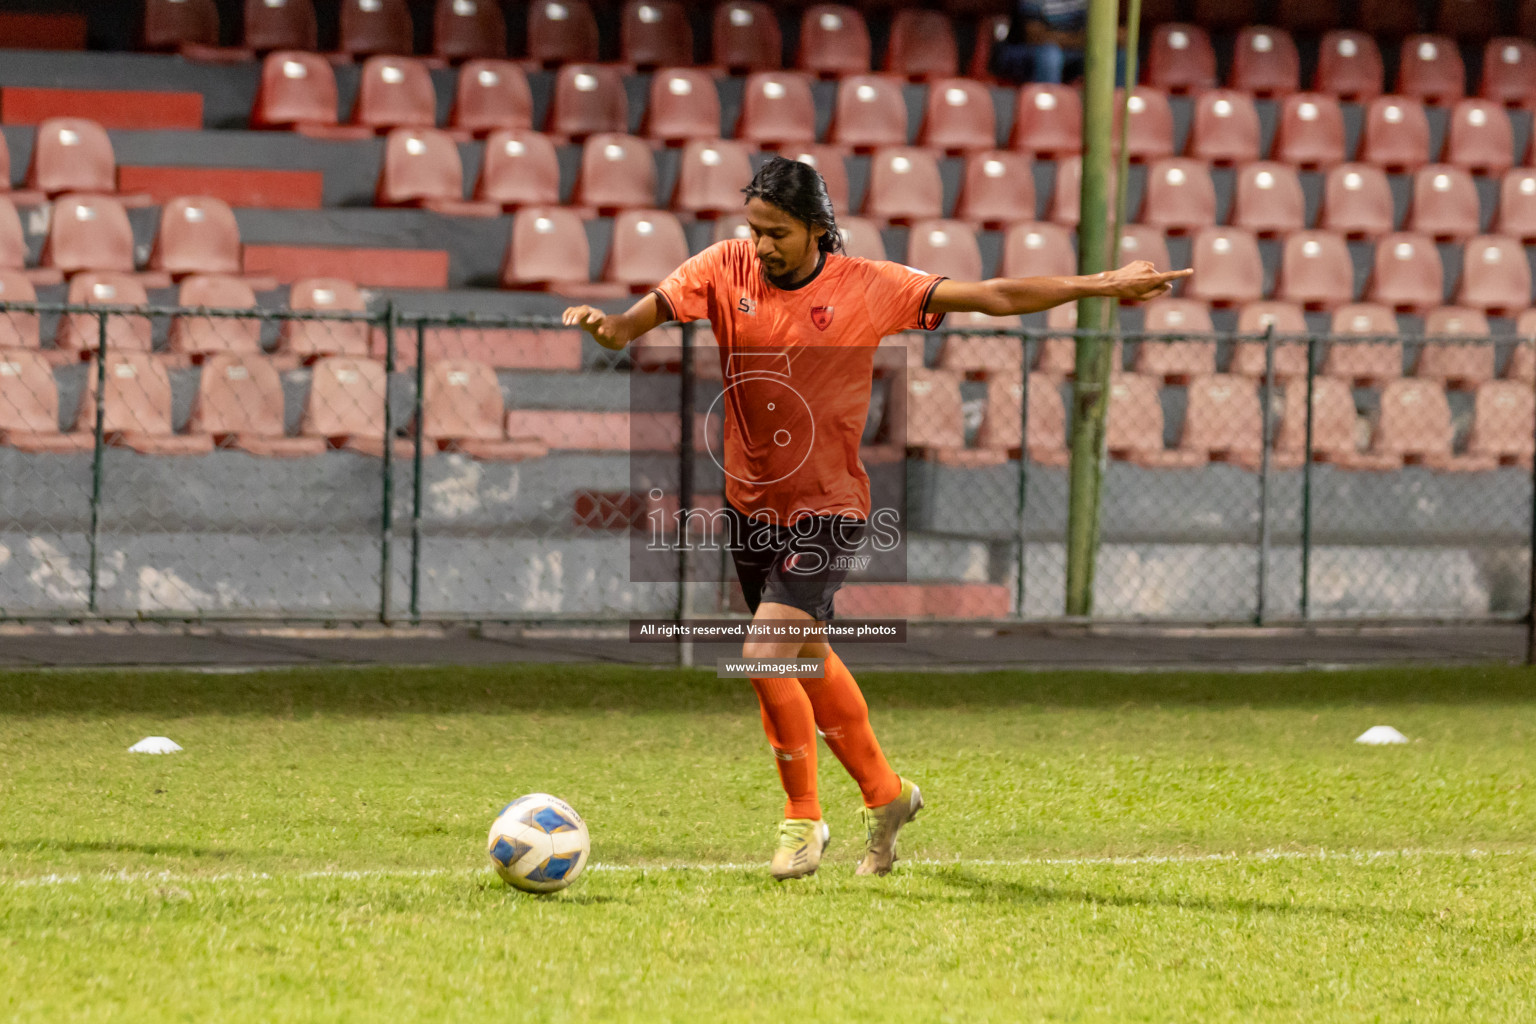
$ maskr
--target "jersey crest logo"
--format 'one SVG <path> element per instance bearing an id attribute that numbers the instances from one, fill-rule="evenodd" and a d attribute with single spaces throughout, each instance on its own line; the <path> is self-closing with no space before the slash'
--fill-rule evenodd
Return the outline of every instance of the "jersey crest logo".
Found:
<path id="1" fill-rule="evenodd" d="M 811 308 L 810 314 L 813 324 L 820 330 L 825 331 L 831 324 L 834 312 L 834 306 L 817 306 Z"/>

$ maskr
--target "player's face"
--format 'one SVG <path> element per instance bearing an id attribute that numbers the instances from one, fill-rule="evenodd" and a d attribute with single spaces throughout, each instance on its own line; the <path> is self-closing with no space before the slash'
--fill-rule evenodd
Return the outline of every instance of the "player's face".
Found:
<path id="1" fill-rule="evenodd" d="M 794 281 L 814 271 L 818 257 L 818 240 L 824 229 L 811 227 L 783 210 L 757 197 L 747 203 L 745 211 L 758 258 L 766 274 L 772 279 Z"/>

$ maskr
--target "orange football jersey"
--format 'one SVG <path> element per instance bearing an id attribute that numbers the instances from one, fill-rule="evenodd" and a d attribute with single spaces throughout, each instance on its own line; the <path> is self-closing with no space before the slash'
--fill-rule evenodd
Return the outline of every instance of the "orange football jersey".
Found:
<path id="1" fill-rule="evenodd" d="M 675 320 L 710 320 L 718 345 L 725 388 L 714 411 L 724 419 L 724 451 L 710 453 L 726 472 L 725 498 L 744 513 L 768 516 L 786 526 L 807 515 L 851 515 L 868 519 L 870 512 L 870 481 L 858 454 L 869 407 L 874 351 L 883 337 L 903 331 L 937 329 L 944 315 L 923 312 L 930 295 L 942 277 L 890 262 L 827 254 L 814 275 L 790 290 L 773 286 L 762 272 L 752 241 L 736 238 L 715 244 L 684 263 L 654 290 Z"/>

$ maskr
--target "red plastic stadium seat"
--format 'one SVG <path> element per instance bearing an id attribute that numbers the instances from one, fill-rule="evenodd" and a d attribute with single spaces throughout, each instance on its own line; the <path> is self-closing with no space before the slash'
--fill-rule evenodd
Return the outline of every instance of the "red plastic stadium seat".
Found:
<path id="1" fill-rule="evenodd" d="M 1394 207 L 1389 185 L 1385 174 L 1380 168 L 1364 164 L 1343 164 L 1332 169 L 1325 180 L 1322 210 L 1318 227 L 1354 238 L 1372 238 L 1392 231 L 1394 227 Z"/>
<path id="2" fill-rule="evenodd" d="M 1314 88 L 1317 92 L 1331 95 L 1345 101 L 1361 103 L 1368 102 L 1384 92 L 1384 74 L 1382 58 L 1376 41 L 1370 34 L 1356 31 L 1337 30 L 1325 33 L 1320 45 Z"/>
<path id="3" fill-rule="evenodd" d="M 689 143 L 682 152 L 672 206 L 674 210 L 703 217 L 717 216 L 723 213 L 739 211 L 743 204 L 742 187 L 753 176 L 748 148 L 739 143 L 727 140 L 696 140 Z"/>
<path id="4" fill-rule="evenodd" d="M 1138 342 L 1134 365 L 1135 373 L 1171 380 L 1186 381 L 1190 378 L 1215 373 L 1216 345 L 1215 340 L 1163 340 L 1154 336 Z M 1211 334 L 1214 330 L 1208 308 L 1204 303 L 1193 299 L 1165 297 L 1148 301 L 1144 308 L 1143 332 L 1149 336 L 1166 335 Z"/>
<path id="5" fill-rule="evenodd" d="M 1009 228 L 1005 237 L 1000 275 L 1006 277 L 1069 276 L 1076 273 L 1077 261 L 1071 235 L 1065 228 L 1055 223 L 1018 223 Z"/>
<path id="6" fill-rule="evenodd" d="M 1169 468 L 1196 467 L 1206 464 L 1207 458 L 1197 452 L 1165 449 L 1163 441 L 1164 427 L 1163 411 L 1158 397 L 1158 383 L 1155 379 L 1129 374 L 1114 374 L 1111 379 L 1106 428 L 1106 447 L 1111 458 L 1150 468 Z"/>
<path id="7" fill-rule="evenodd" d="M 630 0 L 624 6 L 621 23 L 621 52 L 623 61 L 643 70 L 665 67 L 687 66 L 693 64 L 693 38 L 691 25 L 683 5 L 677 0 Z M 596 35 L 594 30 L 591 55 L 572 59 L 590 62 L 597 60 Z"/>
<path id="8" fill-rule="evenodd" d="M 1492 345 L 1444 343 L 1427 343 L 1421 348 L 1414 372 L 1416 377 L 1438 381 L 1448 387 L 1471 390 L 1495 377 L 1495 352 Z M 1425 337 L 1446 338 L 1487 338 L 1491 332 L 1486 316 L 1480 311 L 1447 306 L 1434 309 L 1425 318 L 1424 331 Z"/>
<path id="9" fill-rule="evenodd" d="M 559 205 L 559 171 L 555 149 L 550 139 L 538 133 L 524 130 L 500 130 L 492 133 L 486 140 L 481 173 L 475 193 L 476 200 L 495 202 L 508 209 L 524 206 Z"/>
<path id="10" fill-rule="evenodd" d="M 162 208 L 159 228 L 149 260 L 150 268 L 167 272 L 177 279 L 190 274 L 240 275 L 243 264 L 239 228 L 233 212 L 224 201 L 212 197 L 186 197 L 173 200 Z"/>
<path id="11" fill-rule="evenodd" d="M 649 209 L 656 203 L 656 170 L 651 150 L 643 140 L 623 134 L 602 133 L 589 136 L 583 146 L 581 168 L 573 201 L 575 205 L 594 208 L 605 213 L 628 208 Z"/>
<path id="12" fill-rule="evenodd" d="M 1156 26 L 1152 31 L 1147 55 L 1145 80 L 1150 85 L 1174 94 L 1181 94 L 1215 87 L 1217 83 L 1215 54 L 1205 30 L 1196 24 L 1169 23 Z"/>
<path id="13" fill-rule="evenodd" d="M 246 0 L 244 8 L 244 44 L 247 49 L 260 53 L 275 50 L 294 50 L 313 51 L 317 49 L 318 34 L 315 12 L 310 0 Z"/>
<path id="14" fill-rule="evenodd" d="M 884 68 L 889 73 L 919 80 L 952 78 L 959 73 L 958 50 L 949 17 L 942 12 L 912 8 L 903 8 L 895 11 L 892 18 Z"/>
<path id="15" fill-rule="evenodd" d="M 79 118 L 50 118 L 39 124 L 35 132 L 32 156 L 27 175 L 27 186 L 53 196 L 66 192 L 113 193 L 117 191 L 115 158 L 111 142 L 105 131 L 97 122 Z"/>
<path id="16" fill-rule="evenodd" d="M 331 355 L 314 363 L 308 398 L 301 422 L 300 434 L 305 437 L 322 439 L 331 446 L 377 457 L 382 455 L 385 441 L 385 403 L 387 399 L 387 379 L 384 364 L 370 359 Z M 404 455 L 412 452 L 412 445 L 397 440 L 396 453 Z"/>
<path id="17" fill-rule="evenodd" d="M 1478 194 L 1471 175 L 1461 168 L 1444 165 L 1430 165 L 1419 169 L 1414 178 L 1413 199 L 1406 230 L 1430 236 L 1439 241 L 1462 241 L 1478 233 L 1480 220 Z"/>
<path id="18" fill-rule="evenodd" d="M 146 352 L 109 351 L 105 360 L 105 388 L 102 394 L 102 431 L 109 444 L 152 455 L 194 455 L 207 453 L 213 446 L 212 438 L 206 434 L 175 434 L 172 418 L 172 394 L 168 371 L 163 363 Z M 96 420 L 96 374 L 87 374 L 75 430 L 87 434 L 94 432 Z"/>
<path id="19" fill-rule="evenodd" d="M 1472 424 L 1467 441 L 1467 454 L 1497 459 L 1500 464 L 1530 467 L 1536 451 L 1536 395 L 1530 387 L 1513 381 L 1490 381 L 1479 386 L 1476 391 Z"/>
<path id="20" fill-rule="evenodd" d="M 1230 90 L 1209 90 L 1196 97 L 1188 150 L 1190 156 L 1219 165 L 1239 165 L 1260 159 L 1261 127 L 1256 109 L 1251 98 L 1246 94 Z"/>
<path id="21" fill-rule="evenodd" d="M 1245 304 L 1238 314 L 1237 333 L 1251 335 L 1271 331 L 1276 335 L 1296 335 L 1309 333 L 1303 310 L 1298 305 L 1286 302 L 1259 301 Z M 1272 362 L 1273 380 L 1280 381 L 1307 377 L 1307 345 L 1296 342 L 1275 344 Z M 1234 347 L 1228 372 L 1258 379 L 1265 378 L 1267 361 L 1265 341 L 1242 341 Z"/>
<path id="22" fill-rule="evenodd" d="M 452 128 L 473 133 L 478 136 L 499 129 L 527 130 L 532 127 L 532 97 L 527 77 L 520 66 L 510 61 L 487 59 L 465 61 L 459 70 L 454 106 L 449 123 Z"/>
<path id="23" fill-rule="evenodd" d="M 410 55 L 414 48 L 414 28 L 410 10 L 405 0 L 344 0 L 341 6 L 339 33 L 339 51 L 353 57 L 365 57 L 383 54 Z"/>
<path id="24" fill-rule="evenodd" d="M 1382 96 L 1371 102 L 1367 109 L 1359 156 L 1359 161 L 1377 165 L 1392 173 L 1410 173 L 1430 161 L 1430 138 L 1428 121 L 1423 107 L 1415 100 L 1399 96 Z"/>
<path id="25" fill-rule="evenodd" d="M 1468 99 L 1457 103 L 1451 113 L 1446 143 L 1445 162 L 1484 176 L 1499 176 L 1515 163 L 1512 125 L 1509 117 L 1500 105 L 1488 100 Z"/>
<path id="26" fill-rule="evenodd" d="M 1502 180 L 1498 210 L 1494 225 L 1495 233 L 1521 239 L 1526 244 L 1536 243 L 1536 168 L 1514 168 L 1505 174 Z"/>
<path id="27" fill-rule="evenodd" d="M 0 272 L 13 272 L 21 274 L 34 284 L 55 284 L 62 280 L 63 275 L 60 271 L 46 268 L 32 269 L 27 268 L 28 248 L 24 237 L 20 218 L 14 206 L 5 196 L 0 195 Z M 0 339 L 0 348 L 8 347 Z"/>
<path id="28" fill-rule="evenodd" d="M 1148 170 L 1141 218 L 1142 222 L 1162 229 L 1169 234 L 1185 234 L 1216 223 L 1216 196 L 1213 181 L 1205 163 L 1195 159 L 1171 157 L 1156 161 Z"/>
<path id="29" fill-rule="evenodd" d="M 368 323 L 339 320 L 284 320 L 281 328 L 279 348 L 284 353 L 305 358 L 333 355 L 366 356 L 369 350 Z M 294 282 L 290 289 L 288 308 L 297 312 L 366 312 L 366 303 L 356 285 L 348 281 L 312 278 Z"/>
<path id="30" fill-rule="evenodd" d="M 332 66 L 318 54 L 295 51 L 279 51 L 268 54 L 263 62 L 260 82 L 250 118 L 252 128 L 287 129 L 313 132 L 329 132 L 337 130 L 337 87 Z"/>
<path id="31" fill-rule="evenodd" d="M 1066 419 L 1064 402 L 1054 380 L 1042 374 L 1031 374 L 1029 378 L 1027 455 L 1031 462 L 1064 468 L 1070 461 L 1066 446 Z M 1007 450 L 1014 459 L 1019 455 L 1022 418 L 1023 387 L 1020 372 L 1000 372 L 989 375 L 985 410 L 977 433 L 977 445 L 981 448 Z"/>
<path id="32" fill-rule="evenodd" d="M 1207 227 L 1195 236 L 1191 257 L 1194 274 L 1186 281 L 1185 297 L 1203 300 L 1218 305 L 1237 305 L 1263 298 L 1264 281 L 1263 266 L 1256 239 L 1249 231 L 1237 227 Z"/>
<path id="33" fill-rule="evenodd" d="M 1000 451 L 966 448 L 959 372 L 940 369 L 910 368 L 905 375 L 905 387 L 892 388 L 886 422 L 905 423 L 905 443 L 908 449 L 919 449 L 925 458 L 953 465 L 996 465 L 1006 461 L 1006 454 Z"/>
<path id="34" fill-rule="evenodd" d="M 125 210 L 115 198 L 101 195 L 80 194 L 65 196 L 56 201 L 41 259 L 42 265 L 55 267 L 68 276 L 85 269 L 133 273 L 135 265 L 132 229 Z"/>
<path id="35" fill-rule="evenodd" d="M 1072 334 L 1077 328 L 1077 304 L 1069 303 L 1049 309 L 1046 319 L 1047 329 L 1062 334 L 1048 336 L 1041 340 L 1034 368 L 1034 373 L 1053 379 L 1065 379 L 1075 376 L 1076 343 Z M 1112 367 L 1118 371 L 1122 363 L 1121 345 L 1117 342 L 1112 355 Z"/>
<path id="36" fill-rule="evenodd" d="M 867 27 L 861 14 L 856 8 L 834 4 L 818 4 L 806 8 L 801 19 L 797 68 L 822 76 L 867 73 L 871 68 L 871 45 Z"/>
<path id="37" fill-rule="evenodd" d="M 151 50 L 174 50 L 189 45 L 215 48 L 219 43 L 219 16 L 215 0 L 146 0 L 144 7 L 143 43 L 145 48 Z"/>
<path id="38" fill-rule="evenodd" d="M 943 189 L 936 160 L 930 151 L 909 147 L 889 147 L 879 151 L 871 158 L 869 183 L 863 211 L 866 216 L 897 223 L 942 217 Z"/>
<path id="39" fill-rule="evenodd" d="M 774 10 L 769 4 L 755 0 L 730 0 L 716 7 L 713 18 L 712 44 L 714 64 L 736 73 L 775 70 L 781 68 L 782 52 L 782 35 Z"/>
<path id="40" fill-rule="evenodd" d="M 1325 169 L 1346 161 L 1345 134 L 1342 112 L 1337 99 L 1320 93 L 1298 93 L 1285 98 L 1282 104 L 1272 153 L 1273 159 L 1305 168 Z"/>
<path id="41" fill-rule="evenodd" d="M 1152 262 L 1158 269 L 1167 269 L 1171 267 L 1166 241 L 1161 231 L 1154 227 L 1127 223 L 1123 228 L 1120 243 L 1119 267 L 1138 260 L 1146 260 Z"/>
<path id="42" fill-rule="evenodd" d="M 1191 21 L 1212 29 L 1233 29 L 1258 21 L 1257 12 L 1258 0 L 1193 0 Z M 1163 6 L 1171 12 L 1178 4 L 1165 2 Z"/>
<path id="43" fill-rule="evenodd" d="M 1366 301 L 1386 305 L 1402 312 L 1421 313 L 1441 304 L 1444 285 L 1444 276 L 1439 254 L 1432 239 L 1424 235 L 1403 232 L 1384 235 L 1377 242 L 1373 272 L 1366 293 Z"/>
<path id="44" fill-rule="evenodd" d="M 1483 54 L 1480 96 L 1508 107 L 1530 107 L 1536 104 L 1536 44 L 1518 37 L 1501 37 L 1489 40 Z"/>
<path id="45" fill-rule="evenodd" d="M 1498 31 L 1500 19 L 1498 8 L 1481 0 L 1440 0 L 1436 21 L 1436 31 L 1445 35 L 1473 39 L 1485 39 Z"/>
<path id="46" fill-rule="evenodd" d="M 742 110 L 736 135 L 740 140 L 757 142 L 765 148 L 811 144 L 815 142 L 815 106 L 808 80 L 801 74 L 793 72 L 759 72 L 749 76 L 744 84 Z"/>
<path id="47" fill-rule="evenodd" d="M 483 57 L 490 58 L 503 58 L 507 56 L 505 23 L 499 3 L 494 0 L 437 0 L 434 16 L 434 52 L 436 56 L 454 61 Z"/>
<path id="48" fill-rule="evenodd" d="M 628 109 L 622 79 L 618 70 L 612 66 L 570 64 L 562 67 L 557 74 L 549 115 L 547 130 L 552 134 L 578 141 L 594 133 L 624 133 L 628 131 Z"/>
<path id="49" fill-rule="evenodd" d="M 879 226 L 875 222 L 863 217 L 840 217 L 838 219 L 839 232 L 842 237 L 847 255 L 854 257 L 876 260 L 884 260 L 888 258 Z"/>
<path id="50" fill-rule="evenodd" d="M 1434 469 L 1452 471 L 1486 471 L 1497 467 L 1498 459 L 1489 456 L 1455 455 L 1452 450 L 1453 428 L 1450 409 L 1445 392 L 1439 383 L 1427 380 L 1403 379 L 1387 383 L 1381 391 L 1379 417 L 1371 448 L 1373 453 L 1402 459 L 1410 464 L 1422 464 Z"/>
<path id="51" fill-rule="evenodd" d="M 1363 31 L 1377 36 L 1400 37 L 1416 31 L 1418 20 L 1417 4 L 1403 4 L 1400 0 L 1359 0 L 1356 9 L 1356 20 Z"/>
<path id="52" fill-rule="evenodd" d="M 217 446 L 269 457 L 299 457 L 321 455 L 326 448 L 325 440 L 317 437 L 286 437 L 284 422 L 284 393 L 278 370 L 271 361 L 258 355 L 226 352 L 210 356 L 203 364 L 189 428 L 195 433 L 209 435 Z"/>
<path id="53" fill-rule="evenodd" d="M 192 355 L 227 352 L 257 354 L 261 352 L 261 324 L 260 320 L 231 317 L 203 317 L 179 315 L 170 322 L 169 347 L 172 352 Z M 256 309 L 257 302 L 251 287 L 237 277 L 195 274 L 182 279 L 177 298 L 177 306 L 189 309 Z"/>
<path id="54" fill-rule="evenodd" d="M 987 335 L 950 333 L 944 335 L 937 364 L 939 369 L 954 370 L 970 375 L 989 376 L 1000 373 L 1018 375 L 1024 356 L 1020 338 L 1002 333 Z M 944 323 L 945 328 L 1017 331 L 1020 326 L 1019 317 L 993 317 L 973 312 L 949 314 Z"/>
<path id="55" fill-rule="evenodd" d="M 1049 220 L 1075 228 L 1080 220 L 1082 163 L 1081 157 L 1075 155 L 1056 161 L 1056 178 L 1050 206 Z M 1114 195 L 1117 176 L 1116 166 L 1112 163 L 1109 168 L 1108 183 L 1109 194 Z"/>
<path id="56" fill-rule="evenodd" d="M 1400 459 L 1359 452 L 1356 440 L 1358 415 L 1348 381 L 1319 377 L 1312 382 L 1312 457 L 1314 461 L 1331 463 L 1347 469 L 1395 469 L 1401 464 Z M 1275 464 L 1284 468 L 1300 467 L 1307 457 L 1307 384 L 1301 380 L 1286 385 L 1280 423 L 1275 445 Z"/>
<path id="57" fill-rule="evenodd" d="M 352 120 L 355 124 L 371 128 L 382 133 L 397 127 L 433 127 L 436 120 L 436 97 L 430 74 L 423 63 L 414 58 L 379 56 L 370 58 L 364 63 L 360 77 L 359 90 Z"/>
<path id="58" fill-rule="evenodd" d="M 40 345 L 38 314 L 12 310 L 0 315 L 0 350 L 15 349 L 37 349 Z M 24 274 L 16 270 L 0 269 L 0 302 L 11 303 L 34 303 L 37 298 L 33 284 Z"/>
<path id="59" fill-rule="evenodd" d="M 40 351 L 0 350 L 0 443 L 22 451 L 38 453 L 75 453 L 91 451 L 94 447 L 94 434 L 81 431 L 61 433 L 59 427 L 59 404 L 56 383 L 48 359 Z"/>
<path id="60" fill-rule="evenodd" d="M 1290 236 L 1285 243 L 1275 298 L 1300 304 L 1308 308 L 1329 309 L 1348 302 L 1353 298 L 1353 267 L 1348 250 L 1342 237 L 1330 231 L 1301 231 Z"/>
<path id="61" fill-rule="evenodd" d="M 865 152 L 884 146 L 901 146 L 907 143 L 907 112 L 900 81 L 889 77 L 861 74 L 845 76 L 839 84 L 833 121 L 829 133 L 829 142 Z"/>
<path id="62" fill-rule="evenodd" d="M 1158 90 L 1139 86 L 1133 92 L 1128 103 L 1130 122 L 1125 144 L 1133 162 L 1149 162 L 1174 154 L 1173 118 L 1167 95 Z M 1115 102 L 1115 122 L 1112 128 L 1112 141 L 1118 151 L 1120 133 L 1119 121 L 1122 109 L 1123 92 L 1117 90 Z"/>
<path id="63" fill-rule="evenodd" d="M 797 147 L 784 151 L 782 155 L 810 165 L 821 175 L 834 211 L 840 216 L 848 211 L 849 185 L 843 151 L 839 147 L 812 144 Z"/>
<path id="64" fill-rule="evenodd" d="M 143 306 L 149 303 L 143 284 L 131 275 L 118 272 L 88 272 L 75 275 L 70 281 L 66 301 L 72 305 L 115 306 Z M 132 315 L 114 315 L 107 318 L 107 346 L 109 352 L 149 352 L 153 347 L 151 323 L 147 317 Z M 68 352 L 91 352 L 100 348 L 100 318 L 91 314 L 65 314 L 60 320 L 55 339 L 56 348 Z"/>
<path id="65" fill-rule="evenodd" d="M 1056 159 L 1080 153 L 1082 148 L 1081 126 L 1082 122 L 1081 98 L 1076 90 L 1060 85 L 1035 83 L 1021 86 L 1016 99 L 1015 116 L 1009 146 L 1013 149 L 1031 153 L 1036 156 Z"/>
<path id="66" fill-rule="evenodd" d="M 1288 31 L 1266 26 L 1253 26 L 1241 29 L 1234 44 L 1229 82 L 1232 89 L 1247 92 L 1260 97 L 1271 97 L 1289 94 L 1300 90 L 1300 63 L 1295 43 Z"/>
<path id="67" fill-rule="evenodd" d="M 494 216 L 501 211 L 501 202 L 467 202 L 464 198 L 464 173 L 458 146 L 446 132 L 430 128 L 400 128 L 390 132 L 386 141 L 384 159 L 376 188 L 375 203 L 379 206 L 410 206 L 423 207 L 446 215 L 467 216 Z"/>
<path id="68" fill-rule="evenodd" d="M 1427 35 L 1411 35 L 1404 39 L 1401 46 L 1397 92 L 1432 105 L 1447 106 L 1461 99 L 1465 94 L 1465 70 L 1459 50 L 1454 41 L 1443 36 Z"/>
<path id="69" fill-rule="evenodd" d="M 979 281 L 982 277 L 982 260 L 975 233 L 969 224 L 958 220 L 930 220 L 914 223 L 910 229 L 906 265 L 961 281 Z"/>
<path id="70" fill-rule="evenodd" d="M 649 138 L 661 140 L 673 145 L 696 139 L 706 140 L 718 138 L 721 133 L 721 110 L 719 97 L 713 78 L 705 72 L 688 68 L 667 68 L 652 75 L 648 105 L 646 110 L 644 134 Z"/>
<path id="71" fill-rule="evenodd" d="M 948 78 L 931 82 L 928 87 L 926 106 L 919 142 L 921 146 L 957 153 L 991 150 L 997 145 L 995 110 L 990 90 L 980 83 L 967 79 Z"/>
<path id="72" fill-rule="evenodd" d="M 585 285 L 590 279 L 590 249 L 583 222 L 573 210 L 561 207 L 537 208 L 529 207 L 521 210 L 514 219 L 501 273 L 501 285 L 507 288 L 544 288 L 559 291 L 562 286 Z"/>
<path id="73" fill-rule="evenodd" d="M 1322 369 L 1324 375 L 1360 383 L 1375 384 L 1400 377 L 1402 373 L 1403 352 L 1401 343 L 1394 340 L 1381 342 L 1335 342 L 1329 345 Z M 1373 303 L 1345 304 L 1334 311 L 1330 327 L 1330 333 L 1340 336 L 1396 337 L 1398 333 L 1397 320 L 1391 308 Z"/>
<path id="74" fill-rule="evenodd" d="M 1009 151 L 992 150 L 974 153 L 967 159 L 964 177 L 956 209 L 956 218 L 983 225 L 990 230 L 1000 229 L 1011 222 L 1034 220 L 1036 204 L 1032 162 L 1026 154 Z"/>
<path id="75" fill-rule="evenodd" d="M 1190 452 L 1212 461 L 1228 462 L 1253 470 L 1261 469 L 1264 425 L 1257 385 L 1254 380 L 1242 376 L 1213 374 L 1190 380 L 1187 390 L 1187 403 L 1179 447 L 1181 451 Z"/>
<path id="76" fill-rule="evenodd" d="M 645 291 L 661 281 L 689 257 L 688 245 L 680 222 L 669 212 L 657 210 L 629 210 L 619 214 L 613 221 L 613 233 L 604 277 L 607 281 L 628 286 L 633 291 Z"/>
<path id="77" fill-rule="evenodd" d="M 594 63 L 598 61 L 598 31 L 595 17 L 586 0 L 536 0 L 528 6 L 526 27 L 529 60 L 551 68 L 566 63 Z M 627 10 L 623 27 L 627 38 L 629 28 Z M 691 60 L 691 38 L 689 48 Z"/>
<path id="78" fill-rule="evenodd" d="M 1257 162 L 1242 167 L 1237 175 L 1231 222 L 1235 226 L 1247 229 L 1260 237 L 1285 235 L 1305 228 L 1305 199 L 1299 177 L 1294 169 L 1288 165 L 1274 162 Z"/>
<path id="79" fill-rule="evenodd" d="M 1524 248 L 1517 239 L 1500 236 L 1486 235 L 1471 239 L 1464 246 L 1462 273 L 1456 304 L 1500 316 L 1514 316 L 1531 306 L 1531 272 Z"/>
<path id="80" fill-rule="evenodd" d="M 506 409 L 495 371 L 489 365 L 462 359 L 449 359 L 430 362 L 425 370 L 422 409 L 422 434 L 438 449 L 461 452 L 481 460 L 517 460 L 542 457 L 549 450 L 543 442 L 535 438 L 508 439 L 505 434 Z"/>

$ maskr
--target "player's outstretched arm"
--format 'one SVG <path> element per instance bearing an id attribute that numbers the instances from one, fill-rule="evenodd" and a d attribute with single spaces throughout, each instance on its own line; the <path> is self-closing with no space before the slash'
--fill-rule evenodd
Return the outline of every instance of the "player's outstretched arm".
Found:
<path id="1" fill-rule="evenodd" d="M 562 322 L 568 326 L 577 326 L 588 332 L 601 346 L 614 350 L 621 350 L 634 339 L 665 322 L 666 318 L 654 292 L 645 295 L 623 314 L 609 314 L 589 305 L 574 306 L 563 311 Z"/>
<path id="2" fill-rule="evenodd" d="M 1191 269 L 1159 273 L 1150 261 L 1136 261 L 1120 269 L 1087 276 L 1018 278 L 997 278 L 981 282 L 941 281 L 934 289 L 924 310 L 929 313 L 978 312 L 994 316 L 1003 316 L 1037 312 L 1084 298 L 1103 297 L 1134 301 L 1142 301 L 1166 294 L 1174 281 L 1189 276 Z"/>

